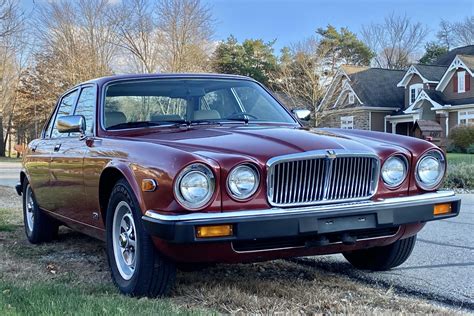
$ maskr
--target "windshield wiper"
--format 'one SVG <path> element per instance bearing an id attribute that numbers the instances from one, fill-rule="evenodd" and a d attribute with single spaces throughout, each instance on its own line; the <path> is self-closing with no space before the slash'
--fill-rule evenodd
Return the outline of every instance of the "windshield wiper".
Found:
<path id="1" fill-rule="evenodd" d="M 149 127 L 167 125 L 175 126 L 179 126 L 185 123 L 184 119 L 183 121 L 136 121 L 120 123 L 106 128 L 112 130 L 126 128 L 130 128 Z"/>
<path id="2" fill-rule="evenodd" d="M 210 120 L 192 120 L 191 121 L 187 121 L 184 123 L 188 126 L 197 125 L 222 125 L 222 123 L 218 121 Z"/>

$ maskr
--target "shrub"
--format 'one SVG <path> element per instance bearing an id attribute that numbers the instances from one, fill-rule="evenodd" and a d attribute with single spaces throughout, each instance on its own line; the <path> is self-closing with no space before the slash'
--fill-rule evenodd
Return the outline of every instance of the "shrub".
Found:
<path id="1" fill-rule="evenodd" d="M 455 188 L 469 189 L 472 190 L 474 189 L 474 165 L 469 163 L 461 162 L 462 163 L 448 165 L 447 175 L 444 181 L 444 187 L 452 189 Z"/>
<path id="2" fill-rule="evenodd" d="M 454 145 L 454 144 L 451 140 L 450 144 L 447 145 L 447 147 L 446 151 L 449 153 L 463 153 L 462 149 Z"/>
<path id="3" fill-rule="evenodd" d="M 463 152 L 466 152 L 469 146 L 474 144 L 474 125 L 470 125 L 466 126 L 457 126 L 450 130 L 449 137 L 452 141 L 452 146 L 460 148 Z"/>
<path id="4" fill-rule="evenodd" d="M 467 149 L 467 153 L 470 154 L 474 154 L 474 144 L 471 144 Z"/>

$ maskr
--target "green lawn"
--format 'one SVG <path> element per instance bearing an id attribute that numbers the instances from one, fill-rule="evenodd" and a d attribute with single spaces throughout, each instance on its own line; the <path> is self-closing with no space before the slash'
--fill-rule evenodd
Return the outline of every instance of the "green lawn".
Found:
<path id="1" fill-rule="evenodd" d="M 21 158 L 16 158 L 4 157 L 0 157 L 0 162 L 21 162 Z"/>
<path id="2" fill-rule="evenodd" d="M 470 164 L 474 164 L 474 154 L 454 153 L 448 153 L 447 156 L 448 160 L 448 164 L 456 164 L 464 162 L 465 163 Z"/>

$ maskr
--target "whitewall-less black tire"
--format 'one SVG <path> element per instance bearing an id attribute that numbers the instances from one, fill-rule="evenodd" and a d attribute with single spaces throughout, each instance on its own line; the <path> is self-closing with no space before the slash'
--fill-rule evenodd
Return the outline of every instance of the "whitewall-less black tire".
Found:
<path id="1" fill-rule="evenodd" d="M 106 216 L 106 228 L 107 256 L 113 282 L 123 294 L 134 296 L 146 296 L 153 297 L 166 295 L 170 292 L 174 284 L 176 273 L 176 268 L 174 264 L 162 256 L 155 248 L 150 236 L 145 230 L 141 220 L 142 215 L 135 196 L 128 183 L 122 179 L 115 184 L 108 205 Z"/>

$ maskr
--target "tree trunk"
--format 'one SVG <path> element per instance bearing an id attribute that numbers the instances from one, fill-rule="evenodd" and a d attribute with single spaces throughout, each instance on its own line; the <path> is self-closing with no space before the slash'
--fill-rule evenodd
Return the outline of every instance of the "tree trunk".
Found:
<path id="1" fill-rule="evenodd" d="M 5 145 L 3 129 L 3 118 L 4 117 L 0 116 L 0 157 L 4 157 L 5 155 Z"/>

